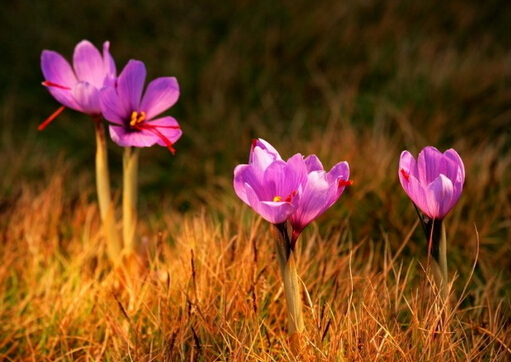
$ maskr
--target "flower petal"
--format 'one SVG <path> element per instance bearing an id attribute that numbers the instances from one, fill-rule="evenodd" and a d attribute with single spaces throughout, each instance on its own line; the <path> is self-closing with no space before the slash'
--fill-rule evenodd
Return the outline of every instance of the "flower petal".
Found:
<path id="1" fill-rule="evenodd" d="M 441 173 L 433 182 L 428 185 L 426 192 L 426 198 L 428 210 L 426 213 L 431 219 L 443 219 L 454 206 L 457 200 L 453 200 L 453 185 L 450 179 L 449 179 Z"/>
<path id="2" fill-rule="evenodd" d="M 239 198 L 247 204 L 249 204 L 248 198 L 246 192 L 245 184 L 255 184 L 249 180 L 252 175 L 251 173 L 255 170 L 259 170 L 251 165 L 243 164 L 237 166 L 234 171 L 234 175 L 233 184 L 235 192 Z"/>
<path id="3" fill-rule="evenodd" d="M 258 149 L 258 153 L 264 150 L 264 159 L 261 159 L 260 162 L 265 169 L 270 162 L 278 159 L 282 159 L 280 155 L 276 149 L 268 142 L 262 139 L 257 139 L 253 140 L 251 149 L 249 157 L 249 164 L 256 163 L 259 161 L 255 159 L 256 155 L 253 153 Z M 260 156 L 262 155 L 257 155 Z"/>
<path id="4" fill-rule="evenodd" d="M 75 48 L 73 58 L 73 66 L 78 80 L 87 82 L 93 86 L 99 89 L 103 86 L 105 76 L 103 59 L 98 49 L 93 44 L 86 40 L 82 40 Z"/>
<path id="5" fill-rule="evenodd" d="M 110 44 L 109 41 L 105 41 L 103 45 L 103 69 L 105 76 L 106 74 L 103 84 L 103 86 L 113 85 L 111 81 L 115 80 L 117 72 L 116 71 L 116 67 L 115 62 L 109 51 Z"/>
<path id="6" fill-rule="evenodd" d="M 67 60 L 58 53 L 54 51 L 44 50 L 41 55 L 41 66 L 42 70 L 45 80 L 52 82 L 61 86 L 71 88 L 77 81 L 76 77 L 70 65 Z"/>
<path id="7" fill-rule="evenodd" d="M 294 210 L 295 206 L 288 202 L 261 201 L 255 192 L 250 185 L 246 184 L 246 192 L 249 204 L 259 215 L 269 222 L 273 224 L 281 223 L 285 221 L 290 217 Z"/>
<path id="8" fill-rule="evenodd" d="M 305 158 L 305 163 L 307 167 L 307 171 L 309 172 L 321 170 L 324 170 L 324 168 L 321 162 L 317 156 L 313 154 L 314 155 L 310 155 Z"/>
<path id="9" fill-rule="evenodd" d="M 156 132 L 152 132 L 159 136 L 158 139 L 157 144 L 161 146 L 169 146 L 159 135 L 164 137 L 173 144 L 181 137 L 182 131 L 179 127 L 178 122 L 173 118 L 169 116 L 157 119 L 144 123 L 154 128 Z"/>
<path id="10" fill-rule="evenodd" d="M 81 81 L 74 86 L 72 90 L 72 95 L 76 102 L 81 108 L 84 113 L 91 115 L 100 115 L 101 113 L 99 97 L 99 92 L 96 87 L 93 86 L 86 82 Z"/>
<path id="11" fill-rule="evenodd" d="M 417 159 L 418 179 L 423 185 L 428 185 L 436 179 L 440 173 L 440 167 L 443 158 L 443 154 L 434 147 L 428 146 L 423 149 L 419 154 Z"/>
<path id="12" fill-rule="evenodd" d="M 146 118 L 151 119 L 165 111 L 175 104 L 179 96 L 179 86 L 175 77 L 161 77 L 150 82 L 140 104 L 139 110 L 146 112 Z"/>
<path id="13" fill-rule="evenodd" d="M 118 85 L 117 90 L 123 112 L 131 114 L 132 111 L 140 111 L 139 106 L 142 92 L 146 75 L 146 69 L 144 63 L 136 60 L 130 60 L 121 73 L 118 78 Z"/>
<path id="14" fill-rule="evenodd" d="M 76 77 L 70 65 L 59 53 L 52 51 L 44 50 L 41 55 L 41 67 L 45 80 L 57 86 L 45 85 L 52 96 L 60 103 L 67 107 L 79 111 L 83 111 L 75 101 L 71 93 L 71 89 L 77 81 Z"/>
<path id="15" fill-rule="evenodd" d="M 293 230 L 298 233 L 301 233 L 304 228 L 311 222 L 318 217 L 337 200 L 337 192 L 338 188 L 336 183 L 329 183 L 326 179 L 326 173 L 323 171 L 311 171 L 308 175 L 306 184 L 301 194 L 300 201 L 296 211 L 292 216 Z"/>
<path id="16" fill-rule="evenodd" d="M 154 134 L 150 132 L 143 130 L 142 131 L 136 130 L 132 130 L 122 126 L 112 126 L 112 124 L 109 128 L 110 135 L 113 141 L 120 146 L 125 147 L 131 146 L 138 147 L 148 147 L 152 146 L 157 143 L 159 138 Z"/>
<path id="17" fill-rule="evenodd" d="M 109 87 L 102 89 L 99 93 L 100 109 L 105 119 L 113 123 L 126 126 L 127 127 L 130 115 L 128 110 L 127 112 L 122 109 L 122 105 L 117 93 L 114 87 Z"/>
<path id="18" fill-rule="evenodd" d="M 407 178 L 406 177 L 405 175 L 409 175 L 413 176 L 417 178 L 418 177 L 417 170 L 417 166 L 415 158 L 412 156 L 410 152 L 405 150 L 401 154 L 399 163 L 399 167 L 398 174 L 400 179 L 403 186 L 404 188 L 403 182 L 403 178 Z M 404 171 L 404 175 L 402 171 Z"/>

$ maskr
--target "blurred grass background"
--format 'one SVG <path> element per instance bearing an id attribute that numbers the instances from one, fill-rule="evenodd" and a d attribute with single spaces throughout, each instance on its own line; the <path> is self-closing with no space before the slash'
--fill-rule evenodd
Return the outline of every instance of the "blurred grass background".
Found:
<path id="1" fill-rule="evenodd" d="M 396 179 L 399 154 L 405 148 L 415 154 L 427 144 L 443 150 L 454 146 L 465 160 L 468 171 L 466 193 L 453 217 L 455 225 L 462 220 L 466 231 L 456 230 L 459 249 L 464 247 L 464 241 L 473 237 L 473 223 L 484 231 L 482 242 L 490 264 L 496 260 L 511 268 L 509 255 L 511 112 L 511 6 L 505 1 L 432 1 L 428 2 L 394 1 L 224 1 L 33 1 L 5 1 L 1 11 L 0 106 L 2 111 L 1 168 L 5 174 L 1 184 L 2 209 L 7 209 L 16 199 L 24 183 L 44 183 L 55 168 L 65 167 L 71 178 L 66 182 L 70 202 L 85 190 L 93 196 L 93 166 L 94 140 L 92 124 L 87 117 L 68 109 L 42 133 L 35 127 L 59 106 L 43 87 L 39 59 L 42 49 L 52 49 L 71 59 L 74 45 L 84 38 L 99 46 L 108 39 L 119 72 L 130 58 L 142 60 L 148 67 L 148 80 L 160 76 L 176 76 L 181 86 L 181 98 L 168 113 L 179 120 L 184 132 L 173 158 L 165 148 L 155 147 L 141 151 L 140 174 L 140 214 L 163 214 L 166 210 L 197 211 L 204 205 L 213 207 L 222 216 L 236 200 L 230 183 L 235 165 L 246 162 L 251 138 L 260 137 L 272 142 L 286 157 L 296 152 L 317 153 L 328 167 L 343 159 L 350 163 L 355 186 L 329 214 L 336 220 L 323 219 L 327 226 L 348 217 L 355 239 L 380 239 L 382 230 L 389 233 L 392 245 L 398 245 L 404 236 L 403 225 L 412 225 L 416 218 Z M 122 149 L 110 144 L 113 187 L 120 187 Z M 84 175 L 89 182 L 73 182 L 76 174 Z"/>

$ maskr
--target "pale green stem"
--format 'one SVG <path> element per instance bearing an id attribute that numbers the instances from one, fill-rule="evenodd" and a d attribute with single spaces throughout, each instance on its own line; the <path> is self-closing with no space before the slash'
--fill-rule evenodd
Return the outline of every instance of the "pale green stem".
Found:
<path id="1" fill-rule="evenodd" d="M 119 257 L 122 247 L 116 227 L 115 208 L 111 198 L 110 184 L 108 164 L 107 148 L 103 124 L 99 118 L 94 118 L 95 125 L 96 145 L 96 178 L 97 194 L 101 218 L 107 245 L 107 253 L 111 261 L 115 264 L 119 261 Z"/>
<path id="2" fill-rule="evenodd" d="M 447 259 L 446 242 L 446 238 L 445 223 L 442 222 L 441 227 L 441 232 L 439 240 L 438 251 L 438 262 L 436 259 L 433 272 L 436 283 L 440 293 L 441 298 L 445 301 L 448 299 L 448 274 Z"/>
<path id="3" fill-rule="evenodd" d="M 139 152 L 138 148 L 132 147 L 126 147 L 124 151 L 123 160 L 123 234 L 125 251 L 129 253 L 133 252 L 135 248 L 135 236 L 137 220 L 138 172 L 138 160 Z"/>
<path id="4" fill-rule="evenodd" d="M 276 241 L 276 248 L 281 274 L 283 281 L 288 313 L 289 333 L 292 337 L 296 333 L 300 334 L 305 330 L 303 318 L 300 285 L 296 267 L 295 253 L 293 249 L 291 249 L 288 233 L 284 231 L 285 227 L 284 225 L 282 229 L 279 228 L 279 234 Z"/>

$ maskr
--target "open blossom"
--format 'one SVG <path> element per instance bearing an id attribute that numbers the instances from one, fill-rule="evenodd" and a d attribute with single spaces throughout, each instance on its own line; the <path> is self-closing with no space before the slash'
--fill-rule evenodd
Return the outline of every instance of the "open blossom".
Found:
<path id="1" fill-rule="evenodd" d="M 42 84 L 46 87 L 55 99 L 63 105 L 38 128 L 42 129 L 54 119 L 67 107 L 92 116 L 99 116 L 101 112 L 99 98 L 99 92 L 103 87 L 115 84 L 116 74 L 115 62 L 110 54 L 108 41 L 103 44 L 103 54 L 86 39 L 76 45 L 73 56 L 73 66 L 61 55 L 55 51 L 43 50 L 41 57 L 41 67 L 45 80 Z"/>
<path id="2" fill-rule="evenodd" d="M 298 191 L 305 173 L 299 167 L 302 156 L 296 155 L 286 162 L 281 159 L 277 151 L 265 141 L 259 140 L 253 143 L 249 159 L 249 164 L 238 165 L 234 171 L 234 189 L 239 198 L 253 208 L 258 214 L 271 223 L 276 224 L 285 222 L 296 209 L 299 198 Z"/>
<path id="3" fill-rule="evenodd" d="M 300 234 L 306 226 L 330 207 L 340 196 L 346 186 L 352 184 L 349 180 L 349 168 L 347 162 L 341 162 L 336 165 L 328 172 L 324 170 L 322 164 L 314 154 L 305 158 L 300 154 L 296 154 L 286 161 L 282 160 L 278 152 L 270 144 L 263 140 L 257 140 L 253 142 L 248 164 L 239 165 L 234 170 L 234 188 L 237 195 L 265 219 L 274 224 L 280 224 L 289 219 L 293 229 L 292 241 L 293 245 Z"/>
<path id="4" fill-rule="evenodd" d="M 180 138 L 182 132 L 177 121 L 169 116 L 157 118 L 157 116 L 175 104 L 179 96 L 179 86 L 175 77 L 160 77 L 150 82 L 143 95 L 144 84 L 146 76 L 146 69 L 144 63 L 134 60 L 130 60 L 119 76 L 115 87 L 107 87 L 100 91 L 100 100 L 101 110 L 105 119 L 111 123 L 109 129 L 112 140 L 120 146 L 148 147 L 156 144 L 167 147 L 170 151 L 174 152 L 173 144 Z"/>
<path id="5" fill-rule="evenodd" d="M 407 151 L 403 151 L 400 158 L 399 167 L 399 177 L 402 187 L 418 208 L 431 219 L 442 220 L 455 205 L 461 194 L 465 178 L 465 171 L 463 162 L 458 154 L 455 150 L 450 149 L 442 153 L 433 147 L 425 147 L 419 154 L 417 160 Z"/>

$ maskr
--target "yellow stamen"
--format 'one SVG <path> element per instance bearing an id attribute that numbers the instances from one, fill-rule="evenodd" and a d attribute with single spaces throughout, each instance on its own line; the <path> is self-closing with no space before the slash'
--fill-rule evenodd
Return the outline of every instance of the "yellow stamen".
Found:
<path id="1" fill-rule="evenodd" d="M 278 202 L 282 201 L 282 197 L 278 196 L 276 196 L 273 198 L 273 202 Z"/>
<path id="2" fill-rule="evenodd" d="M 131 115 L 130 127 L 131 126 L 135 126 L 135 125 L 143 122 L 144 120 L 145 122 L 146 114 L 145 112 L 141 112 L 133 111 Z"/>

